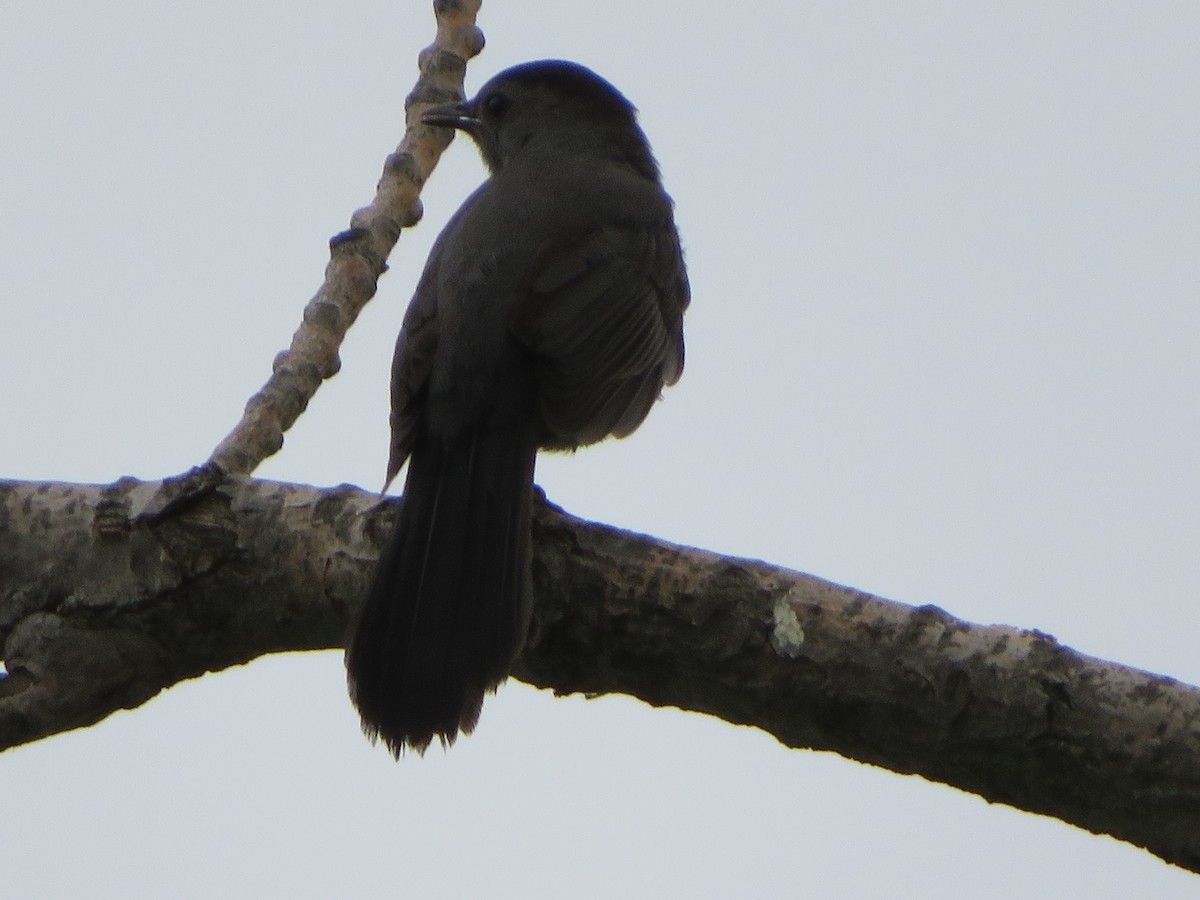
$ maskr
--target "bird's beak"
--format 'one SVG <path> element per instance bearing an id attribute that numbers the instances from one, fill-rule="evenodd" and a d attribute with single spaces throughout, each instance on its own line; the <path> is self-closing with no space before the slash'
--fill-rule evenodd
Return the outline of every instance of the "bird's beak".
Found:
<path id="1" fill-rule="evenodd" d="M 476 117 L 473 104 L 465 101 L 458 103 L 433 106 L 424 111 L 421 118 L 424 124 L 439 127 L 449 127 L 470 133 L 480 125 L 480 120 Z"/>

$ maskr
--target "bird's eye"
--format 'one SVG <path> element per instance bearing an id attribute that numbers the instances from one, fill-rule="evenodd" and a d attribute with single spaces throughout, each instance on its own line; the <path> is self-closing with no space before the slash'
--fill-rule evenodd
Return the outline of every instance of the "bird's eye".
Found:
<path id="1" fill-rule="evenodd" d="M 484 100 L 484 108 L 485 112 L 492 116 L 500 116 L 509 108 L 509 99 L 505 94 L 499 93 L 493 93 Z"/>

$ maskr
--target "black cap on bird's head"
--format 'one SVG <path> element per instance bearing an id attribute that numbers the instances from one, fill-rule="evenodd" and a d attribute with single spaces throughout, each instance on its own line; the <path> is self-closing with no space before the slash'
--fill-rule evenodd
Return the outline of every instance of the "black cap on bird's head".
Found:
<path id="1" fill-rule="evenodd" d="M 478 146 L 488 168 L 495 173 L 524 148 L 548 140 L 566 151 L 599 152 L 622 158 L 647 177 L 657 180 L 659 174 L 645 136 L 636 120 L 636 108 L 609 82 L 582 65 L 562 60 L 545 60 L 526 63 L 504 70 L 489 80 L 472 100 L 431 107 L 422 114 L 423 124 L 453 128 L 469 134 Z"/>

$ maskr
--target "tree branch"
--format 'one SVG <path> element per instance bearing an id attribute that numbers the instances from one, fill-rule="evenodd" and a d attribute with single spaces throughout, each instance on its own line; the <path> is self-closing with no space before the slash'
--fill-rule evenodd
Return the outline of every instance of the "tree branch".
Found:
<path id="1" fill-rule="evenodd" d="M 202 491 L 223 474 L 248 474 L 283 445 L 283 435 L 294 423 L 323 382 L 340 371 L 339 349 L 347 331 L 373 295 L 401 229 L 417 224 L 423 214 L 419 194 L 451 138 L 446 130 L 422 125 L 420 115 L 429 105 L 462 100 L 466 62 L 483 49 L 484 37 L 475 24 L 480 0 L 438 0 L 433 4 L 438 29 L 434 43 L 420 53 L 418 82 L 405 100 L 406 131 L 397 149 L 388 156 L 372 203 L 351 215 L 351 228 L 330 239 L 331 258 L 321 287 L 305 307 L 301 323 L 288 349 L 276 355 L 268 381 L 247 403 L 241 420 L 214 450 L 205 468 L 195 471 L 191 490 Z"/>
<path id="2" fill-rule="evenodd" d="M 528 647 L 517 663 L 516 677 L 561 693 L 621 693 L 762 728 L 788 746 L 832 750 L 855 759 L 923 777 L 1132 842 L 1177 865 L 1200 872 L 1200 691 L 1167 678 L 1083 656 L 1039 632 L 964 623 L 933 607 L 913 608 L 760 562 L 726 558 L 585 522 L 543 504 L 535 520 L 535 620 Z M 396 505 L 347 486 L 326 490 L 244 479 L 230 480 L 163 510 L 164 485 L 125 479 L 107 487 L 0 481 L 0 636 L 9 676 L 0 681 L 0 748 L 96 722 L 116 709 L 137 706 L 172 683 L 276 651 L 341 647 Z"/>

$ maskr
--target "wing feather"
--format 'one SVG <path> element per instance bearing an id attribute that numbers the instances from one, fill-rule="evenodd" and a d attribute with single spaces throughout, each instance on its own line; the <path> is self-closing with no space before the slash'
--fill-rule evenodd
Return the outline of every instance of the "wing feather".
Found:
<path id="1" fill-rule="evenodd" d="M 628 435 L 641 423 L 664 385 L 679 379 L 683 355 L 681 318 L 688 301 L 688 286 L 673 225 L 654 224 L 598 227 L 573 244 L 548 247 L 542 258 L 546 261 L 536 268 L 530 295 L 514 315 L 513 332 L 538 360 L 539 404 L 551 447 L 570 447 L 593 443 L 610 434 Z"/>

